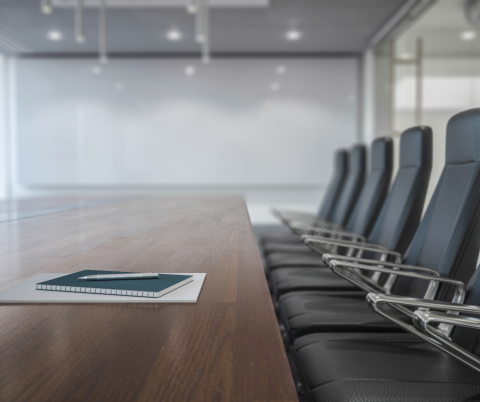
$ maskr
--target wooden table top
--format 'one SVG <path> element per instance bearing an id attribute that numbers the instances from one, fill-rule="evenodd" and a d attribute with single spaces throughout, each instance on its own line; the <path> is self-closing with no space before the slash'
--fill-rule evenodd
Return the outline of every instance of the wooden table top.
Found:
<path id="1" fill-rule="evenodd" d="M 76 401 L 102 402 L 145 401 L 297 401 L 295 390 L 253 232 L 244 202 L 240 197 L 145 197 L 8 222 L 0 223 L 0 290 L 38 273 L 70 273 L 86 269 L 98 269 L 146 272 L 207 272 L 206 280 L 197 304 L 58 304 L 0 305 L 0 400 L 37 402 Z"/>

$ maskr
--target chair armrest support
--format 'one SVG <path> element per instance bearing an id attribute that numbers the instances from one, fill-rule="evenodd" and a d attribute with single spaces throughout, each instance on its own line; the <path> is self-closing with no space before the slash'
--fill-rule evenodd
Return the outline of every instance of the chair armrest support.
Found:
<path id="1" fill-rule="evenodd" d="M 433 275 L 439 276 L 438 272 L 432 269 L 428 268 L 415 266 L 411 265 L 392 262 L 387 262 L 371 259 L 356 258 L 347 256 L 341 256 L 329 254 L 324 254 L 322 258 L 328 266 L 333 261 L 338 261 L 338 264 L 342 264 L 346 263 L 351 262 L 359 263 L 365 265 L 373 265 L 394 268 L 406 269 L 421 272 L 430 273 Z M 401 254 L 395 253 L 399 256 Z M 359 265 L 355 265 L 356 267 Z"/>
<path id="2" fill-rule="evenodd" d="M 418 310 L 414 312 L 413 321 L 415 326 L 422 334 L 430 339 L 430 343 L 454 357 L 480 373 L 480 358 L 456 343 L 449 338 L 448 333 L 446 334 L 442 327 L 453 328 L 453 326 L 457 326 L 480 330 L 480 319 L 471 317 L 468 317 L 433 311 Z M 479 310 L 475 313 L 480 315 L 480 308 L 477 306 L 462 306 L 466 312 L 473 312 L 470 310 Z"/>

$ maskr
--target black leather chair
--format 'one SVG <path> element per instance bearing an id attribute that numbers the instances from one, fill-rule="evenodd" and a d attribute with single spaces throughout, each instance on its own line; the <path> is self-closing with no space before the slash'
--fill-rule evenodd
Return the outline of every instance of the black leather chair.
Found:
<path id="1" fill-rule="evenodd" d="M 420 222 L 432 166 L 432 133 L 430 127 L 422 126 L 406 130 L 401 136 L 399 169 L 394 182 L 370 237 L 370 242 L 403 255 L 412 240 Z M 401 331 L 398 327 L 367 309 L 365 305 L 365 292 L 354 291 L 350 292 L 326 291 L 297 291 L 284 294 L 279 298 L 279 311 L 287 334 L 291 342 L 298 337 L 312 332 L 325 331 L 354 331 L 360 328 L 365 331 Z M 325 269 L 302 268 L 290 271 L 294 274 L 299 271 L 306 271 L 307 277 L 314 277 L 309 286 L 322 286 L 320 280 L 314 275 L 325 273 Z M 294 280 L 299 280 L 294 275 Z M 305 277 L 303 273 L 301 280 Z"/>
<path id="2" fill-rule="evenodd" d="M 385 311 L 383 304 L 397 303 L 424 310 L 416 310 L 413 314 L 413 324 L 403 326 L 411 333 L 366 333 L 356 332 L 308 334 L 295 340 L 295 359 L 303 390 L 308 401 L 357 402 L 383 401 L 388 402 L 406 401 L 425 402 L 435 401 L 450 402 L 480 400 L 480 271 L 478 267 L 467 287 L 465 304 L 445 302 L 371 294 L 367 295 L 372 308 Z M 433 309 L 441 312 L 429 311 L 424 309 Z"/>
<path id="3" fill-rule="evenodd" d="M 480 109 L 474 109 L 456 115 L 449 122 L 447 128 L 446 164 L 426 213 L 409 249 L 404 263 L 416 266 L 395 264 L 396 270 L 362 264 L 356 268 L 380 269 L 384 273 L 399 274 L 392 291 L 394 295 L 400 288 L 409 289 L 405 297 L 381 294 L 369 294 L 370 307 L 411 333 L 316 333 L 300 337 L 294 342 L 295 358 L 308 401 L 397 401 L 401 400 L 424 401 L 449 401 L 480 400 L 480 365 L 476 361 L 480 348 L 478 332 L 463 328 L 431 327 L 433 322 L 480 328 L 478 319 L 414 309 L 423 308 L 480 315 L 480 309 L 462 309 L 464 284 L 473 274 L 480 247 Z M 480 278 L 473 277 L 466 302 L 477 307 L 480 303 Z M 442 284 L 436 292 L 436 300 L 447 300 L 453 296 L 455 303 L 415 299 L 436 282 Z M 398 320 L 391 312 L 392 306 L 406 312 L 424 332 L 413 327 L 411 321 Z M 331 260 L 332 267 L 347 270 L 355 270 L 348 262 Z M 434 275 L 428 278 L 429 269 L 461 281 L 456 283 Z"/>
<path id="4" fill-rule="evenodd" d="M 366 182 L 363 186 L 359 197 L 354 199 L 349 193 L 343 194 L 339 204 L 337 214 L 345 215 L 345 206 L 340 202 L 349 200 L 354 202 L 354 209 L 347 223 L 341 225 L 345 230 L 365 237 L 369 235 L 372 228 L 386 198 L 391 179 L 393 160 L 393 141 L 388 137 L 383 137 L 373 141 L 371 149 L 371 170 Z M 273 267 L 281 266 L 283 261 L 292 258 L 292 253 L 311 255 L 311 259 L 318 257 L 303 245 L 281 245 L 277 246 L 269 245 L 263 248 L 264 254 L 268 254 L 266 258 L 267 272 Z M 291 227 L 295 227 L 296 222 L 286 222 Z M 347 181 L 346 190 L 348 190 L 348 183 Z"/>
<path id="5" fill-rule="evenodd" d="M 334 164 L 334 172 L 326 191 L 320 207 L 316 215 L 301 212 L 291 211 L 279 211 L 274 209 L 273 213 L 282 219 L 298 219 L 302 221 L 306 220 L 311 222 L 320 221 L 332 222 L 337 206 L 339 200 L 347 178 L 349 162 L 349 158 L 348 151 L 342 149 L 336 152 Z M 298 235 L 290 232 L 275 234 L 261 237 L 261 242 L 263 247 L 269 244 L 302 244 Z M 358 161 L 363 164 L 361 168 L 365 172 L 365 156 Z M 364 147 L 360 146 L 360 154 L 365 152 Z"/>
<path id="6" fill-rule="evenodd" d="M 347 228 L 349 232 L 365 237 L 369 235 L 382 208 L 386 198 L 391 181 L 393 152 L 393 142 L 390 137 L 376 139 L 372 144 L 371 165 L 371 171 L 363 189 Z M 305 290 L 303 287 L 305 275 L 311 275 L 300 268 L 296 267 L 279 268 L 269 272 L 272 285 L 272 290 L 277 297 L 285 292 L 299 290 Z M 345 290 L 356 289 L 351 284 L 331 274 L 331 272 L 325 270 L 313 283 L 310 278 L 307 282 L 307 288 L 314 283 L 323 286 L 328 286 L 328 289 L 336 289 Z M 289 254 L 272 254 L 266 257 L 267 265 L 279 256 L 284 256 Z M 314 272 L 310 267 L 306 269 Z"/>
<path id="7" fill-rule="evenodd" d="M 363 185 L 365 179 L 366 163 L 366 147 L 362 144 L 357 144 L 351 149 L 347 164 L 348 170 L 345 180 L 340 192 L 339 197 L 336 201 L 332 215 L 329 220 L 319 220 L 314 216 L 307 214 L 297 214 L 296 217 L 290 217 L 274 211 L 274 214 L 286 225 L 295 222 L 302 222 L 310 224 L 316 224 L 329 223 L 341 228 L 348 222 Z M 300 240 L 299 236 L 289 232 L 279 235 L 267 236 L 262 239 L 262 243 L 263 247 L 270 243 L 275 243 L 280 239 L 287 237 L 291 240 Z M 269 269 L 266 269 L 267 274 Z"/>

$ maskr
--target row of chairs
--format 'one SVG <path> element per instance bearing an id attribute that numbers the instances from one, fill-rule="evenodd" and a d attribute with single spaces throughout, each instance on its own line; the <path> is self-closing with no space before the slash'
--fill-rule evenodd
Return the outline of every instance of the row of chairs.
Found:
<path id="1" fill-rule="evenodd" d="M 370 171 L 366 180 L 366 148 L 358 144 L 349 151 L 341 150 L 336 153 L 334 173 L 318 214 L 274 210 L 274 214 L 292 231 L 262 237 L 261 242 L 265 258 L 266 272 L 287 349 L 295 362 L 302 393 L 308 401 L 358 402 L 363 401 L 449 401 L 480 400 L 480 276 L 476 268 L 480 247 L 480 109 L 472 109 L 456 115 L 448 121 L 445 165 L 432 197 L 422 217 L 432 164 L 432 130 L 425 126 L 408 129 L 401 135 L 399 167 L 392 185 L 393 141 L 389 138 L 378 138 L 371 145 Z"/>

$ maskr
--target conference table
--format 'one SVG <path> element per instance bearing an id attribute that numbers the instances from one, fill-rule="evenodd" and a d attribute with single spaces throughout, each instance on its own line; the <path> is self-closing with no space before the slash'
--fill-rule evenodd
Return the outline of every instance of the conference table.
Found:
<path id="1" fill-rule="evenodd" d="M 197 303 L 186 303 L 0 304 L 0 401 L 87 401 L 112 402 L 135 401 L 298 401 L 249 216 L 243 198 L 235 196 L 146 196 L 103 199 L 62 208 L 62 203 L 52 201 L 53 208 L 43 199 L 39 213 L 14 214 L 0 223 L 0 291 L 39 273 L 72 273 L 86 269 L 171 273 L 206 273 L 206 279 Z"/>

